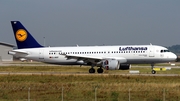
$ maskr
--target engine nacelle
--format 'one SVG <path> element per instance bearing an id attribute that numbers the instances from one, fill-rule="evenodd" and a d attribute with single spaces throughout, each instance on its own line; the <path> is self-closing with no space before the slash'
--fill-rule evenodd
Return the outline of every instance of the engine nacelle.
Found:
<path id="1" fill-rule="evenodd" d="M 106 69 L 107 70 L 118 70 L 120 66 L 120 62 L 116 60 L 103 60 L 102 65 L 102 67 Z"/>
<path id="2" fill-rule="evenodd" d="M 122 70 L 128 70 L 132 67 L 131 66 L 130 64 L 120 64 L 120 65 L 119 69 Z"/>

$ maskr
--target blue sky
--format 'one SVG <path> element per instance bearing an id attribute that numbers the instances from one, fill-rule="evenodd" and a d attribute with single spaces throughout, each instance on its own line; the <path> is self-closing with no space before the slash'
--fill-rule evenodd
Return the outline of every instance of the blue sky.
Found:
<path id="1" fill-rule="evenodd" d="M 148 44 L 150 43 L 158 45 L 169 46 L 173 45 L 180 44 L 180 12 L 179 14 L 180 6 L 180 0 L 1 0 L 0 3 L 0 41 L 10 43 L 16 45 L 11 26 L 10 21 L 15 20 L 19 20 L 28 30 L 36 39 L 40 44 L 44 44 L 44 36 L 45 38 L 45 42 L 47 46 L 72 46 L 77 44 L 80 45 L 131 45 Z"/>

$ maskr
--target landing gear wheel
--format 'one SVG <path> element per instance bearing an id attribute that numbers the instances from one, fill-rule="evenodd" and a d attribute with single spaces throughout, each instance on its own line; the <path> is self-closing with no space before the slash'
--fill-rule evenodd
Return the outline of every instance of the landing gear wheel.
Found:
<path id="1" fill-rule="evenodd" d="M 97 71 L 99 73 L 103 73 L 103 69 L 102 68 L 98 68 Z"/>
<path id="2" fill-rule="evenodd" d="M 156 71 L 154 70 L 153 69 L 151 73 L 153 74 L 156 74 Z"/>
<path id="3" fill-rule="evenodd" d="M 94 68 L 90 68 L 89 71 L 89 73 L 95 73 L 95 69 Z"/>

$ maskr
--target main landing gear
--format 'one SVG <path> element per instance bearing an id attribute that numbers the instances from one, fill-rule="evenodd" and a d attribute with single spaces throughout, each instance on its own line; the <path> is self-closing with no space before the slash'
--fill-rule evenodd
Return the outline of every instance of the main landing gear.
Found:
<path id="1" fill-rule="evenodd" d="M 151 72 L 152 74 L 156 74 L 156 72 L 157 71 L 153 70 L 154 66 L 154 64 L 151 64 L 152 71 Z"/>
<path id="2" fill-rule="evenodd" d="M 89 73 L 95 73 L 95 71 L 94 66 L 91 66 L 90 70 L 89 68 Z M 102 67 L 101 67 L 97 69 L 98 74 L 99 73 L 103 73 L 103 71 Z"/>
<path id="3" fill-rule="evenodd" d="M 89 73 L 95 73 L 95 69 L 94 68 L 90 68 L 89 71 Z"/>
<path id="4" fill-rule="evenodd" d="M 99 73 L 103 73 L 103 71 L 102 67 L 101 67 L 97 69 L 98 74 Z"/>

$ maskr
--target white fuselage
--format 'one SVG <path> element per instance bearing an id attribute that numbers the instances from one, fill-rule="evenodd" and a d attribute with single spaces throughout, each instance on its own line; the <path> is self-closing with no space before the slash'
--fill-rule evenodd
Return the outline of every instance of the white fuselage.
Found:
<path id="1" fill-rule="evenodd" d="M 178 57 L 173 53 L 168 51 L 167 48 L 161 46 L 151 45 L 132 45 L 124 46 L 126 45 L 122 46 L 90 46 L 70 47 L 51 47 L 35 48 L 23 49 L 19 49 L 13 50 L 15 56 L 18 57 L 44 62 L 49 63 L 65 65 L 70 65 L 70 64 L 74 65 L 78 65 L 81 64 L 81 65 L 85 64 L 84 61 L 86 58 L 87 57 L 95 57 L 92 59 L 97 59 L 101 58 L 104 59 L 108 58 L 115 59 L 120 61 L 120 63 L 130 64 L 141 63 L 148 63 L 152 64 L 155 63 L 159 63 L 173 61 Z M 77 59 L 75 58 L 67 58 L 66 55 L 74 56 L 72 57 L 77 57 Z M 20 54 L 23 53 L 23 52 L 28 54 Z M 82 57 L 83 58 L 78 58 L 78 57 Z"/>

